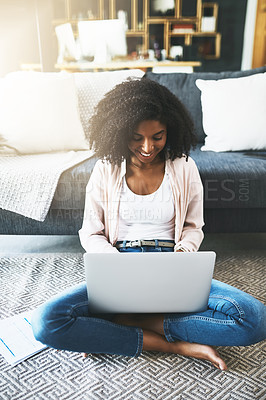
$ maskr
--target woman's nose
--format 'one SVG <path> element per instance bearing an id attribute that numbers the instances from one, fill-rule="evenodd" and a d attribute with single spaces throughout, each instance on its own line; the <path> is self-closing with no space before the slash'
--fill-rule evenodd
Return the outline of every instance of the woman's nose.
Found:
<path id="1" fill-rule="evenodd" d="M 145 140 L 142 147 L 144 152 L 148 154 L 152 151 L 153 147 L 153 143 L 150 141 L 146 140 L 146 142 Z"/>

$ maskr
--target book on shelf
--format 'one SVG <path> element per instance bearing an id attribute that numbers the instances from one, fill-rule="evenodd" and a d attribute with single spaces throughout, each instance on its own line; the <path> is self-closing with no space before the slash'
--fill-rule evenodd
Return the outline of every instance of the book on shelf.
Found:
<path id="1" fill-rule="evenodd" d="M 192 24 L 175 24 L 173 25 L 172 26 L 172 33 L 191 33 L 195 32 L 194 25 Z"/>

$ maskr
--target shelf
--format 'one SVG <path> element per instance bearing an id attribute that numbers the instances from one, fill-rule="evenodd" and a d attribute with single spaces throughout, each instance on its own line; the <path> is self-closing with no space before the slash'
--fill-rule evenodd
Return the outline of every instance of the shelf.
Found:
<path id="1" fill-rule="evenodd" d="M 144 36 L 145 34 L 145 32 L 143 31 L 129 31 L 129 29 L 126 33 L 126 36 Z"/>
<path id="2" fill-rule="evenodd" d="M 185 23 L 197 23 L 198 21 L 198 19 L 196 18 L 175 18 L 171 17 L 167 18 L 160 18 L 156 17 L 152 18 L 151 17 L 147 17 L 147 22 L 150 23 L 160 23 L 164 22 L 171 23 L 180 23 L 178 22 Z"/>
<path id="3" fill-rule="evenodd" d="M 162 13 L 158 7 L 159 2 L 154 0 L 99 0 L 96 2 L 93 0 L 54 0 L 57 5 L 56 13 L 56 17 L 53 22 L 54 26 L 68 22 L 72 25 L 73 30 L 75 37 L 77 34 L 77 25 L 80 20 L 85 21 L 89 21 L 93 19 L 87 18 L 87 14 L 91 15 L 94 13 L 94 19 L 115 19 L 119 10 L 123 10 L 128 21 L 128 29 L 126 35 L 129 53 L 135 52 L 140 45 L 143 46 L 143 51 L 153 48 L 153 44 L 155 40 L 160 43 L 160 49 L 165 49 L 167 59 L 170 54 L 170 50 L 172 46 L 192 46 L 193 40 L 202 38 L 210 41 L 211 54 L 204 53 L 204 59 L 216 59 L 220 57 L 221 43 L 221 34 L 217 32 L 218 4 L 214 2 L 205 3 L 200 0 L 173 0 L 173 6 L 171 15 L 157 15 Z M 172 32 L 172 25 L 193 25 L 194 32 Z M 75 13 L 80 18 L 72 18 Z M 214 30 L 207 31 L 211 25 Z M 166 10 L 162 10 L 165 14 L 170 13 Z M 202 24 L 204 25 L 204 31 L 201 30 Z M 162 0 L 162 8 L 165 3 Z M 61 14 L 63 18 L 58 18 Z"/>
<path id="4" fill-rule="evenodd" d="M 219 36 L 221 37 L 222 36 L 218 33 L 210 32 L 186 32 L 182 33 L 169 33 L 169 36 L 172 37 L 182 37 L 187 36 L 191 37 L 195 36 L 200 37 L 215 37 L 215 38 Z"/>
<path id="5" fill-rule="evenodd" d="M 83 62 L 79 63 L 74 62 L 61 64 L 56 64 L 55 68 L 62 70 L 73 72 L 83 72 L 91 70 L 108 70 L 131 69 L 143 69 L 145 70 L 150 68 L 159 67 L 199 67 L 201 64 L 201 62 L 187 62 L 163 61 L 159 62 L 155 61 L 136 60 L 136 61 L 127 60 L 125 61 L 119 61 L 101 64 L 92 62 Z"/>

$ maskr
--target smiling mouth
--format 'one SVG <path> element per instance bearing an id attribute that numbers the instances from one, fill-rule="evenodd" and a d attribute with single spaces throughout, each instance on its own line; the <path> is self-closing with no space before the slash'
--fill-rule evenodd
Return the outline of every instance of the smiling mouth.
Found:
<path id="1" fill-rule="evenodd" d="M 140 152 L 141 156 L 145 157 L 149 157 L 154 153 L 150 153 L 146 154 L 148 153 L 143 153 L 139 151 L 139 154 Z"/>

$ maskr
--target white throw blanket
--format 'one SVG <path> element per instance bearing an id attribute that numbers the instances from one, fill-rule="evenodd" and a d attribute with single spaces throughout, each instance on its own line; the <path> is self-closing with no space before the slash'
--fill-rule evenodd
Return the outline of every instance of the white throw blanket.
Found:
<path id="1" fill-rule="evenodd" d="M 93 151 L 70 151 L 68 152 L 52 153 L 33 155 L 9 156 L 4 156 L 0 157 L 0 208 L 14 212 L 39 221 L 44 221 L 50 207 L 60 176 L 64 171 L 81 162 L 89 158 L 93 155 Z"/>

